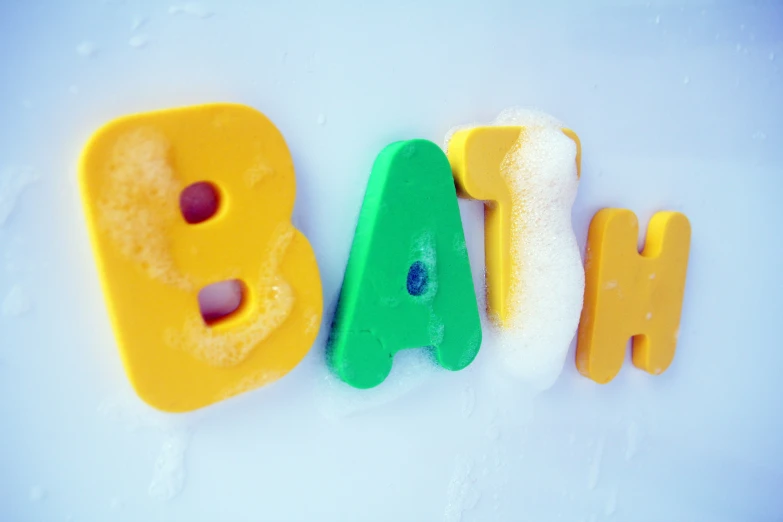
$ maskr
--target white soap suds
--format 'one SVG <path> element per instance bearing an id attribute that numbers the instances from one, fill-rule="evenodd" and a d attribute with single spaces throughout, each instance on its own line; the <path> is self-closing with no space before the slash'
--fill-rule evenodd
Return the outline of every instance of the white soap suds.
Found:
<path id="1" fill-rule="evenodd" d="M 93 42 L 89 41 L 84 41 L 77 45 L 76 49 L 76 53 L 83 57 L 90 57 L 94 55 L 98 49 L 97 45 Z"/>
<path id="2" fill-rule="evenodd" d="M 162 133 L 152 128 L 140 127 L 120 136 L 105 167 L 104 182 L 98 203 L 99 224 L 122 254 L 137 265 L 147 276 L 187 292 L 194 292 L 197 287 L 189 276 L 180 271 L 173 258 L 168 230 L 181 219 L 179 198 L 184 186 L 169 161 L 170 143 Z M 257 345 L 281 325 L 290 314 L 295 302 L 294 290 L 282 277 L 279 270 L 287 250 L 295 235 L 293 225 L 289 222 L 280 224 L 269 240 L 269 253 L 260 269 L 256 280 L 248 283 L 254 305 L 249 310 L 239 310 L 243 315 L 242 324 L 229 329 L 207 326 L 200 315 L 194 314 L 178 329 L 173 328 L 165 333 L 166 341 L 170 346 L 183 350 L 212 366 L 227 367 L 234 366 L 247 358 Z M 270 174 L 260 165 L 245 177 L 251 185 L 258 181 L 252 174 Z M 265 376 L 258 375 L 253 381 L 260 385 Z"/>
<path id="3" fill-rule="evenodd" d="M 38 176 L 31 167 L 23 166 L 11 166 L 4 169 L 0 176 L 0 227 L 2 227 L 13 212 L 18 200 L 25 189 L 31 184 L 38 180 Z"/>
<path id="4" fill-rule="evenodd" d="M 524 127 L 519 138 L 502 162 L 501 173 L 510 190 L 512 199 L 511 220 L 511 249 L 516 279 L 509 290 L 510 306 L 508 321 L 499 334 L 501 359 L 505 368 L 521 379 L 534 391 L 542 391 L 552 386 L 562 371 L 571 342 L 576 333 L 582 308 L 584 287 L 584 271 L 575 235 L 571 223 L 571 209 L 575 199 L 579 180 L 576 159 L 577 148 L 575 142 L 565 134 L 563 124 L 547 114 L 513 107 L 502 112 L 492 125 Z M 448 138 L 461 128 L 449 132 Z"/>
<path id="5" fill-rule="evenodd" d="M 316 383 L 314 391 L 316 405 L 323 416 L 330 419 L 340 419 L 388 404 L 408 394 L 429 380 L 441 370 L 432 359 L 432 355 L 427 350 L 417 349 L 406 349 L 395 354 L 391 372 L 383 382 L 377 386 L 369 389 L 356 389 L 342 381 L 324 364 L 324 374 Z"/>
<path id="6" fill-rule="evenodd" d="M 172 499 L 183 490 L 186 479 L 186 454 L 194 427 L 188 421 L 194 418 L 195 414 L 187 414 L 172 416 L 152 409 L 140 401 L 133 393 L 129 390 L 103 400 L 98 409 L 99 413 L 111 420 L 122 424 L 131 431 L 150 430 L 160 433 L 163 437 L 163 442 L 154 465 L 151 479 L 148 489 L 149 496 L 158 501 L 167 501 Z"/>
<path id="7" fill-rule="evenodd" d="M 32 302 L 26 290 L 20 284 L 15 284 L 6 295 L 2 304 L 2 315 L 9 317 L 17 317 L 29 312 L 32 308 Z"/>
<path id="8" fill-rule="evenodd" d="M 185 185 L 177 178 L 169 160 L 170 144 L 164 135 L 151 128 L 139 128 L 120 137 L 115 144 L 111 158 L 106 167 L 103 191 L 98 202 L 100 224 L 123 255 L 135 262 L 150 277 L 185 290 L 194 290 L 194 283 L 179 271 L 170 252 L 169 239 L 165 231 L 180 219 L 179 196 Z"/>
<path id="9" fill-rule="evenodd" d="M 295 231 L 291 223 L 285 223 L 280 225 L 271 238 L 268 256 L 260 271 L 255 287 L 255 305 L 241 325 L 225 330 L 208 326 L 200 316 L 191 317 L 180 331 L 171 330 L 165 334 L 169 345 L 187 351 L 199 359 L 214 366 L 225 367 L 235 366 L 246 359 L 258 344 L 264 340 L 286 320 L 292 311 L 295 301 L 293 288 L 280 274 L 279 269 Z"/>
<path id="10" fill-rule="evenodd" d="M 189 444 L 190 434 L 185 432 L 175 432 L 167 434 L 154 466 L 153 476 L 148 489 L 149 496 L 160 501 L 170 500 L 182 491 L 185 481 L 185 456 Z"/>
<path id="11" fill-rule="evenodd" d="M 179 4 L 171 5 L 168 10 L 169 14 L 174 15 L 184 15 L 204 19 L 211 17 L 214 13 L 203 4 L 196 2 L 190 2 Z"/>
<path id="12" fill-rule="evenodd" d="M 444 516 L 444 522 L 458 522 L 462 520 L 464 512 L 474 508 L 480 500 L 481 495 L 476 485 L 477 479 L 473 473 L 473 464 L 471 460 L 464 456 L 458 456 L 455 462 L 455 466 L 452 475 L 447 492 L 447 498 Z"/>
<path id="13" fill-rule="evenodd" d="M 262 181 L 275 174 L 275 170 L 268 163 L 266 159 L 261 156 L 257 156 L 254 160 L 251 166 L 244 172 L 243 177 L 249 188 L 257 188 Z"/>
<path id="14" fill-rule="evenodd" d="M 131 37 L 128 42 L 129 45 L 134 48 L 143 48 L 148 44 L 150 40 L 150 36 L 146 34 L 139 34 Z"/>

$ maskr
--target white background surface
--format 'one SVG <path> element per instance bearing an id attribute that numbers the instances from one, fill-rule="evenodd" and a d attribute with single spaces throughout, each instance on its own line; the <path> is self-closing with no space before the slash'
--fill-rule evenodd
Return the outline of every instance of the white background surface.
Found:
<path id="1" fill-rule="evenodd" d="M 781 262 L 783 106 L 783 3 L 771 2 L 595 2 L 532 8 L 517 2 L 338 2 L 205 2 L 189 13 L 169 14 L 170 2 L 33 1 L 0 0 L 0 175 L 7 179 L 29 166 L 40 178 L 23 192 L 0 232 L 0 300 L 17 284 L 30 298 L 33 309 L 19 316 L 0 316 L 0 520 L 149 521 L 274 520 L 477 521 L 496 520 L 751 521 L 783 519 L 783 384 L 779 323 L 783 314 Z M 476 363 L 461 373 L 424 370 L 409 353 L 381 389 L 366 395 L 329 384 L 323 361 L 326 328 L 303 363 L 278 383 L 191 415 L 172 418 L 149 411 L 130 392 L 107 319 L 75 182 L 77 157 L 89 134 L 111 119 L 127 113 L 212 101 L 244 102 L 266 113 L 280 127 L 294 155 L 298 184 L 296 219 L 316 250 L 324 286 L 325 324 L 331 319 L 368 174 L 375 155 L 390 141 L 423 136 L 439 143 L 452 125 L 491 120 L 507 105 L 536 106 L 561 118 L 582 137 L 584 173 L 572 219 L 582 248 L 591 216 L 602 206 L 620 206 L 636 210 L 643 224 L 656 209 L 683 210 L 692 221 L 693 240 L 678 354 L 669 372 L 654 378 L 626 364 L 614 382 L 600 387 L 577 374 L 572 355 L 554 388 L 533 399 L 492 363 L 493 340 L 488 332 Z M 480 203 L 460 203 L 477 287 L 482 285 L 483 241 Z M 84 42 L 94 42 L 95 52 L 87 57 L 76 50 Z"/>

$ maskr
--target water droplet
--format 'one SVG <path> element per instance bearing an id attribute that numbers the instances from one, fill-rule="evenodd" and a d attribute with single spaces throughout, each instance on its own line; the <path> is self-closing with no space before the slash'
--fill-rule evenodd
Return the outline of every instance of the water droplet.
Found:
<path id="1" fill-rule="evenodd" d="M 615 513 L 617 505 L 617 500 L 618 492 L 615 487 L 610 493 L 605 506 L 605 513 L 607 516 L 611 516 Z"/>
<path id="2" fill-rule="evenodd" d="M 468 386 L 463 392 L 463 396 L 462 413 L 464 418 L 469 418 L 472 414 L 475 407 L 475 392 L 472 387 Z"/>
<path id="3" fill-rule="evenodd" d="M 76 52 L 81 56 L 86 57 L 91 57 L 97 52 L 97 48 L 96 44 L 90 41 L 84 41 L 78 44 L 76 48 Z"/>
<path id="4" fill-rule="evenodd" d="M 752 139 L 759 141 L 761 141 L 765 140 L 767 136 L 766 135 L 763 131 L 758 130 L 752 134 Z"/>
<path id="5" fill-rule="evenodd" d="M 133 19 L 131 26 L 131 31 L 135 31 L 139 29 L 145 25 L 148 21 L 148 18 L 142 16 L 138 16 Z"/>
<path id="6" fill-rule="evenodd" d="M 486 433 L 487 437 L 491 440 L 494 441 L 498 440 L 498 439 L 500 435 L 500 431 L 497 425 L 493 424 L 487 428 Z"/>
<path id="7" fill-rule="evenodd" d="M 69 93 L 73 95 L 77 95 L 79 94 L 79 90 L 78 86 L 74 85 L 71 85 L 69 88 Z"/>
<path id="8" fill-rule="evenodd" d="M 29 494 L 29 498 L 31 502 L 39 502 L 45 499 L 47 493 L 45 489 L 40 486 L 36 485 L 31 488 Z"/>
<path id="9" fill-rule="evenodd" d="M 8 293 L 2 303 L 2 315 L 9 317 L 17 317 L 29 312 L 32 308 L 32 302 L 26 290 L 20 284 L 15 284 Z"/>
<path id="10" fill-rule="evenodd" d="M 638 448 L 639 428 L 637 423 L 633 421 L 630 421 L 626 429 L 626 443 L 625 460 L 630 461 L 634 457 L 636 453 Z"/>
<path id="11" fill-rule="evenodd" d="M 772 61 L 774 61 L 775 57 L 775 53 L 774 52 L 770 52 L 769 56 L 769 60 Z"/>
<path id="12" fill-rule="evenodd" d="M 690 83 L 690 79 L 689 76 L 685 76 L 683 80 L 683 83 L 687 85 L 688 84 Z"/>
<path id="13" fill-rule="evenodd" d="M 319 114 L 318 118 L 317 119 L 317 123 L 322 126 L 326 124 L 326 116 L 323 114 Z"/>
<path id="14" fill-rule="evenodd" d="M 661 17 L 659 16 L 661 15 L 657 15 L 655 19 L 655 23 L 656 25 L 660 24 Z"/>
<path id="15" fill-rule="evenodd" d="M 150 40 L 149 36 L 145 34 L 138 34 L 140 35 L 135 35 L 129 39 L 128 43 L 131 47 L 136 48 L 142 48 L 148 44 Z"/>
<path id="16" fill-rule="evenodd" d="M 598 483 L 601 469 L 605 441 L 602 436 L 598 443 L 594 453 L 588 475 L 588 490 L 594 490 Z"/>
<path id="17" fill-rule="evenodd" d="M 184 3 L 170 6 L 168 12 L 172 15 L 183 15 L 203 19 L 211 17 L 214 13 L 202 4 L 195 2 L 191 2 L 189 3 Z"/>
<path id="18" fill-rule="evenodd" d="M 480 499 L 481 494 L 476 487 L 476 478 L 473 474 L 473 463 L 464 456 L 459 456 L 456 461 L 455 466 L 448 489 L 447 496 L 447 503 L 445 509 L 444 518 L 445 522 L 458 522 L 462 520 L 464 512 L 474 508 Z"/>

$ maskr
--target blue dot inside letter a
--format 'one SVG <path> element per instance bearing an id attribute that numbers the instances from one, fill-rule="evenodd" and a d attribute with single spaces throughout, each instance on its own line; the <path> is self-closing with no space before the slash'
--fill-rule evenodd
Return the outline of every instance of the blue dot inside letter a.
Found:
<path id="1" fill-rule="evenodd" d="M 410 266 L 407 277 L 407 290 L 410 295 L 415 296 L 420 296 L 426 292 L 428 279 L 426 266 L 420 261 L 416 261 Z"/>

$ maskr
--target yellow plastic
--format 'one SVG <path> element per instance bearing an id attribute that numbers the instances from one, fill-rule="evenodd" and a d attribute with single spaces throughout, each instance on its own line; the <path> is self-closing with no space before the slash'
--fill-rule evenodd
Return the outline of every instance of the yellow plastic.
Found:
<path id="1" fill-rule="evenodd" d="M 660 212 L 654 215 L 649 224 L 645 246 L 640 256 L 638 249 L 638 221 L 634 213 L 625 209 L 603 209 L 595 215 L 590 225 L 585 263 L 586 277 L 585 297 L 579 330 L 576 357 L 577 367 L 582 374 L 599 383 L 608 383 L 617 375 L 623 363 L 628 339 L 633 337 L 632 361 L 635 366 L 652 374 L 660 374 L 668 368 L 673 359 L 677 341 L 684 292 L 691 233 L 689 221 L 685 215 L 675 212 Z"/>
<path id="2" fill-rule="evenodd" d="M 515 261 L 511 253 L 511 222 L 513 213 L 511 193 L 501 174 L 501 163 L 518 139 L 523 127 L 519 126 L 481 126 L 455 132 L 448 143 L 448 155 L 459 196 L 464 198 L 485 201 L 485 254 L 488 314 L 502 327 L 508 326 L 511 310 L 510 292 L 515 282 Z M 580 173 L 581 147 L 578 136 L 572 130 L 564 129 L 564 133 L 576 143 L 577 149 L 576 160 L 578 173 Z"/>
<path id="3" fill-rule="evenodd" d="M 290 371 L 307 353 L 319 330 L 322 311 L 321 281 L 314 253 L 306 237 L 294 228 L 290 220 L 295 198 L 295 178 L 291 155 L 280 132 L 264 115 L 251 108 L 232 104 L 212 104 L 126 116 L 110 122 L 93 136 L 84 151 L 80 167 L 81 190 L 100 275 L 125 369 L 138 395 L 153 407 L 173 413 L 194 410 L 275 380 Z M 209 284 L 230 279 L 240 279 L 246 288 L 243 303 L 235 313 L 210 327 L 203 322 L 198 305 L 198 291 Z M 179 197 L 182 189 L 199 180 L 213 183 L 220 196 L 220 209 L 211 219 L 197 225 L 187 224 L 179 211 Z"/>

